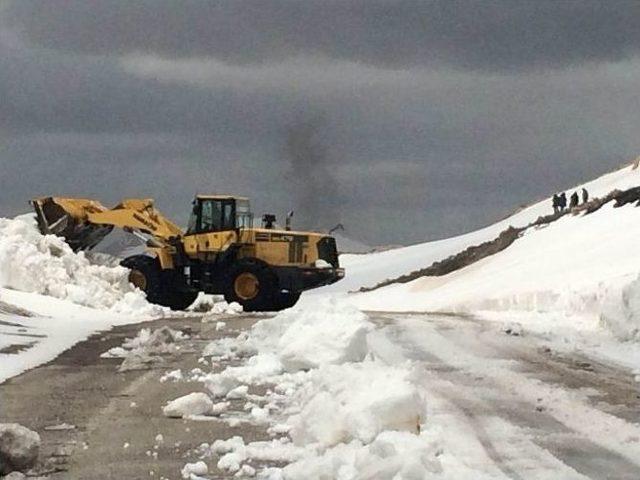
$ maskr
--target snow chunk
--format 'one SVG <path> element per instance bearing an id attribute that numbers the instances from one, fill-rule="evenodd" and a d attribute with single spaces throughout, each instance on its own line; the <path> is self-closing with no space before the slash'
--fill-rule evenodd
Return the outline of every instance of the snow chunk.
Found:
<path id="1" fill-rule="evenodd" d="M 203 316 L 202 322 L 210 322 L 215 321 L 217 322 L 220 315 L 236 315 L 242 313 L 243 309 L 241 305 L 237 302 L 233 302 L 229 304 L 225 301 L 221 301 L 214 304 L 204 317 Z"/>
<path id="2" fill-rule="evenodd" d="M 246 444 L 242 438 L 243 437 L 235 436 L 226 440 L 216 440 L 210 447 L 211 452 L 220 455 L 221 457 L 217 465 L 218 469 L 232 472 L 242 472 L 247 473 L 246 465 L 242 464 L 250 459 L 263 462 L 291 462 L 299 460 L 304 457 L 307 453 L 304 449 L 293 445 L 285 439 L 276 439 L 269 441 L 259 441 Z"/>
<path id="3" fill-rule="evenodd" d="M 208 294 L 203 293 L 205 292 L 199 292 L 194 302 L 187 309 L 188 311 L 197 312 L 207 312 L 211 310 L 216 302 L 218 297 Z"/>
<path id="4" fill-rule="evenodd" d="M 3 477 L 3 480 L 23 480 L 27 478 L 23 473 L 16 471 L 14 471 L 8 475 Z"/>
<path id="5" fill-rule="evenodd" d="M 160 382 L 162 383 L 167 382 L 177 382 L 183 380 L 183 375 L 181 369 L 177 369 L 166 373 L 160 378 Z"/>
<path id="6" fill-rule="evenodd" d="M 195 415 L 205 415 L 211 412 L 213 408 L 213 403 L 207 394 L 200 392 L 194 392 L 169 402 L 163 408 L 163 414 L 168 417 L 173 418 L 180 418 Z"/>
<path id="7" fill-rule="evenodd" d="M 242 385 L 233 389 L 227 393 L 226 398 L 231 399 L 241 399 L 246 398 L 248 391 L 248 386 L 246 385 Z"/>
<path id="8" fill-rule="evenodd" d="M 100 355 L 103 358 L 116 358 L 132 359 L 132 357 L 139 357 L 138 360 L 144 362 L 145 359 L 149 359 L 154 355 L 161 355 L 175 353 L 178 349 L 176 344 L 189 338 L 188 335 L 168 327 L 162 327 L 152 331 L 150 328 L 142 328 L 134 338 L 129 338 L 125 340 L 121 347 L 114 347 Z"/>
<path id="9" fill-rule="evenodd" d="M 151 364 L 162 361 L 161 355 L 173 354 L 179 351 L 179 347 L 177 343 L 190 338 L 181 332 L 177 331 L 165 326 L 153 331 L 149 329 L 143 329 L 139 331 L 136 337 L 126 340 L 121 347 L 115 347 L 102 354 L 101 357 L 106 358 L 125 358 L 119 369 L 121 372 L 133 370 L 139 370 L 148 368 Z M 181 380 L 179 371 L 164 376 L 160 381 L 165 381 L 174 376 L 173 380 Z"/>
<path id="10" fill-rule="evenodd" d="M 208 390 L 216 397 L 223 397 L 230 393 L 231 391 L 244 384 L 264 383 L 270 377 L 278 374 L 282 372 L 282 365 L 276 356 L 272 354 L 259 354 L 248 359 L 244 366 L 233 367 L 229 367 L 219 374 L 211 374 L 204 377 L 204 383 Z"/>
<path id="11" fill-rule="evenodd" d="M 201 461 L 197 461 L 199 462 L 185 464 L 181 471 L 182 478 L 187 480 L 197 478 L 196 476 L 205 475 L 208 473 L 208 468 L 205 462 Z"/>
<path id="12" fill-rule="evenodd" d="M 7 474 L 13 471 L 25 471 L 33 467 L 38 457 L 41 441 L 40 436 L 35 432 L 21 425 L 14 423 L 0 424 L 0 474 Z"/>
<path id="13" fill-rule="evenodd" d="M 300 413 L 291 417 L 287 423 L 291 426 L 290 435 L 296 445 L 319 443 L 328 446 L 356 439 L 368 444 L 381 432 L 387 430 L 396 430 L 417 433 L 426 408 L 425 402 L 414 385 L 408 381 L 409 372 L 401 368 L 386 366 L 374 361 L 367 361 L 359 364 L 347 364 L 339 366 L 328 365 L 310 373 L 307 383 L 297 394 L 297 402 L 303 405 Z M 329 418 L 325 413 L 329 411 L 333 413 Z"/>
<path id="14" fill-rule="evenodd" d="M 137 336 L 132 339 L 128 339 L 123 343 L 122 347 L 127 350 L 144 350 L 148 352 L 161 353 L 172 353 L 175 343 L 190 338 L 182 332 L 177 331 L 165 326 L 153 331 L 149 329 L 143 329 L 138 332 Z"/>

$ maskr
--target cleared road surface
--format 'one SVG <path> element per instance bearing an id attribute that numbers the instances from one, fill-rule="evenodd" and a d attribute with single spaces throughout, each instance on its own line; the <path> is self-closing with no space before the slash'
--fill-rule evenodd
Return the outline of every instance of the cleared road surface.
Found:
<path id="1" fill-rule="evenodd" d="M 370 337 L 370 349 L 387 363 L 414 362 L 414 379 L 426 396 L 429 410 L 426 422 L 438 426 L 444 449 L 481 472 L 497 478 L 526 479 L 640 479 L 640 393 L 632 372 L 576 354 L 560 354 L 546 347 L 535 335 L 506 332 L 502 326 L 457 316 L 370 314 L 378 328 Z M 199 422 L 167 419 L 160 413 L 165 401 L 202 388 L 197 382 L 159 383 L 159 378 L 168 371 L 179 368 L 187 371 L 198 366 L 199 352 L 211 339 L 249 328 L 258 318 L 246 315 L 227 319 L 227 329 L 218 332 L 214 323 L 201 323 L 199 318 L 164 320 L 149 324 L 120 327 L 79 344 L 54 361 L 0 385 L 0 422 L 16 421 L 39 431 L 45 440 L 39 472 L 53 479 L 119 479 L 180 478 L 179 471 L 186 462 L 198 459 L 195 450 L 200 443 L 239 434 L 247 441 L 269 438 L 263 429 L 246 425 L 231 427 L 220 421 Z M 100 359 L 99 354 L 133 336 L 144 326 L 158 327 L 167 324 L 190 333 L 192 338 L 180 354 L 169 357 L 149 370 L 117 373 L 120 360 Z M 44 430 L 63 422 L 76 427 L 70 430 Z M 225 478 L 212 461 L 209 478 Z M 162 433 L 163 441 L 157 442 L 156 435 Z M 242 410 L 243 401 L 233 407 Z"/>

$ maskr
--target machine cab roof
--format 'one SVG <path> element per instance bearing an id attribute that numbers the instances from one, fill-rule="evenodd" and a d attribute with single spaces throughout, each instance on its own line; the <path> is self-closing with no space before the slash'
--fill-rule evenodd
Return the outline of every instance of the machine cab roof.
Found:
<path id="1" fill-rule="evenodd" d="M 201 200 L 199 199 L 208 200 L 236 200 L 249 201 L 248 197 L 237 196 L 231 195 L 213 195 L 201 194 L 197 194 L 194 200 Z"/>

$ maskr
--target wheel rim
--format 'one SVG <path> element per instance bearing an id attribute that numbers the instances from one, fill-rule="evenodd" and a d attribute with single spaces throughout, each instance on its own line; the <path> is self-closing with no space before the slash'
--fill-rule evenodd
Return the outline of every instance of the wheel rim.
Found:
<path id="1" fill-rule="evenodd" d="M 237 276 L 234 282 L 234 289 L 236 294 L 240 299 L 245 300 L 250 300 L 254 298 L 258 295 L 259 289 L 259 282 L 257 277 L 253 273 L 245 272 Z"/>
<path id="2" fill-rule="evenodd" d="M 141 290 L 146 291 L 147 281 L 146 277 L 143 273 L 138 270 L 131 270 L 129 277 L 129 282 Z"/>

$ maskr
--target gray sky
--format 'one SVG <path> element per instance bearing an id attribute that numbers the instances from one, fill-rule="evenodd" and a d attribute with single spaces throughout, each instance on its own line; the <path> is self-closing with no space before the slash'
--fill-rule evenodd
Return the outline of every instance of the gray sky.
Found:
<path id="1" fill-rule="evenodd" d="M 640 0 L 480 0 L 406 1 L 382 0 L 230 1 L 0 0 L 0 215 L 23 212 L 29 197 L 47 194 L 96 197 L 110 204 L 128 196 L 155 197 L 160 209 L 184 224 L 194 192 L 226 192 L 252 196 L 255 212 L 296 210 L 294 225 L 325 228 L 342 221 L 349 235 L 372 244 L 409 243 L 457 234 L 494 221 L 521 204 L 609 170 L 640 154 Z"/>

